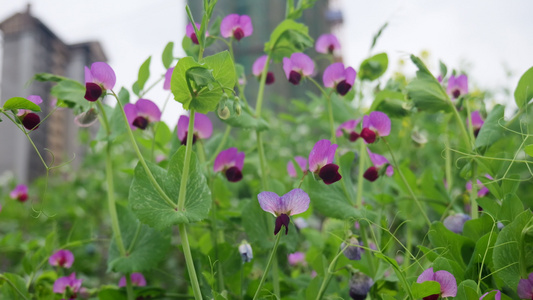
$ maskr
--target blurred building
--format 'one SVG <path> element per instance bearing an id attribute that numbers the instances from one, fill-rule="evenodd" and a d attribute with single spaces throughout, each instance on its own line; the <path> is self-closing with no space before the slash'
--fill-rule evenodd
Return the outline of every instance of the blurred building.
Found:
<path id="1" fill-rule="evenodd" d="M 55 102 L 49 94 L 53 83 L 31 82 L 32 77 L 37 73 L 45 72 L 68 77 L 83 82 L 84 78 L 84 66 L 89 65 L 95 61 L 106 61 L 106 56 L 98 42 L 90 42 L 68 45 L 59 38 L 44 24 L 30 13 L 29 4 L 25 12 L 15 14 L 0 23 L 0 29 L 2 33 L 2 57 L 0 85 L 0 98 L 2 103 L 13 97 L 26 97 L 30 95 L 40 95 L 43 100 L 40 114 L 41 120 L 51 112 Z M 58 109 L 37 129 L 29 134 L 39 150 L 49 163 L 52 157 L 44 149 L 49 149 L 54 155 L 56 165 L 75 156 L 82 156 L 83 151 L 78 142 L 77 133 L 78 129 L 73 122 L 74 117 L 69 109 Z M 6 172 L 13 172 L 18 182 L 27 182 L 45 173 L 45 168 L 34 150 L 22 132 L 7 119 L 0 123 L 0 176 Z"/>

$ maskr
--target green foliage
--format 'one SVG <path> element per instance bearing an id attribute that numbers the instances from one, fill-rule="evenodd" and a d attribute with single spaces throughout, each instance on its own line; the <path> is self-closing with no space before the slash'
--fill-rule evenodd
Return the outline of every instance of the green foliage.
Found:
<path id="1" fill-rule="evenodd" d="M 475 149 L 477 149 L 483 153 L 486 148 L 492 145 L 504 135 L 504 130 L 500 122 L 504 116 L 504 106 L 500 105 L 496 105 L 489 114 L 486 120 L 480 130 L 475 142 Z"/>
<path id="2" fill-rule="evenodd" d="M 15 300 L 30 299 L 30 296 L 26 287 L 26 283 L 24 279 L 17 274 L 7 273 L 3 273 L 0 277 L 0 294 L 3 299 L 11 299 Z"/>
<path id="3" fill-rule="evenodd" d="M 416 73 L 416 78 L 411 81 L 406 87 L 408 96 L 417 108 L 429 112 L 436 112 L 441 111 L 450 112 L 452 108 L 451 101 L 443 88 L 440 84 L 430 72 L 424 64 L 418 57 L 411 55 L 411 59 L 419 69 Z"/>
<path id="4" fill-rule="evenodd" d="M 308 9 L 314 6 L 314 5 L 317 0 L 298 0 L 298 1 L 295 7 L 294 2 L 294 0 L 289 0 L 287 4 L 288 10 L 286 18 L 289 19 L 293 19 L 295 20 L 301 17 L 304 10 Z"/>
<path id="5" fill-rule="evenodd" d="M 359 69 L 358 77 L 362 80 L 367 80 L 372 81 L 377 79 L 383 75 L 387 69 L 388 65 L 388 57 L 386 53 L 379 53 L 363 61 Z"/>
<path id="6" fill-rule="evenodd" d="M 409 102 L 407 102 L 403 93 L 389 90 L 382 90 L 376 94 L 371 106 L 370 111 L 380 111 L 386 113 L 390 117 L 403 117 L 409 115 L 410 106 Z"/>
<path id="7" fill-rule="evenodd" d="M 411 287 L 412 292 L 414 297 L 418 299 L 419 298 L 423 298 L 432 295 L 436 294 L 440 294 L 440 284 L 436 281 L 424 281 L 426 282 L 418 283 L 414 282 Z"/>
<path id="8" fill-rule="evenodd" d="M 477 292 L 477 285 L 475 281 L 471 280 L 466 280 L 464 281 L 459 283 L 458 285 L 457 294 L 455 299 L 466 300 L 478 299 L 480 297 L 479 296 Z"/>
<path id="9" fill-rule="evenodd" d="M 514 92 L 514 96 L 516 104 L 521 109 L 525 107 L 533 97 L 533 67 L 531 67 L 522 75 Z"/>
<path id="10" fill-rule="evenodd" d="M 272 33 L 269 40 L 265 45 L 264 50 L 266 53 L 270 53 L 271 58 L 276 62 L 281 62 L 284 57 L 290 57 L 292 53 L 298 52 L 302 52 L 306 49 L 313 46 L 314 41 L 308 34 L 308 27 L 303 24 L 294 21 L 290 19 L 286 19 L 277 26 Z"/>
<path id="11" fill-rule="evenodd" d="M 162 54 L 162 59 L 163 65 L 165 68 L 166 69 L 170 68 L 174 59 L 173 50 L 174 46 L 174 42 L 169 42 L 165 47 Z"/>
<path id="12" fill-rule="evenodd" d="M 26 109 L 29 110 L 38 112 L 42 109 L 36 104 L 24 98 L 20 97 L 14 97 L 7 100 L 4 104 L 3 109 L 6 110 Z"/>
<path id="13" fill-rule="evenodd" d="M 145 83 L 146 83 L 149 78 L 150 74 L 150 73 L 149 69 L 151 60 L 151 56 L 150 56 L 143 62 L 139 69 L 138 73 L 138 77 L 137 81 L 133 84 L 132 89 L 133 92 L 138 96 L 139 96 L 141 91 L 143 91 Z"/>

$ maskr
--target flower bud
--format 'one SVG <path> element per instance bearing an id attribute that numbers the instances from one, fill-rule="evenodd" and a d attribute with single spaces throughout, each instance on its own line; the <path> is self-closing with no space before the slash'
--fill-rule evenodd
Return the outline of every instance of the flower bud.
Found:
<path id="1" fill-rule="evenodd" d="M 229 118 L 231 114 L 229 108 L 227 106 L 223 106 L 218 108 L 217 113 L 220 119 L 225 120 Z"/>
<path id="2" fill-rule="evenodd" d="M 97 121 L 98 117 L 98 112 L 93 108 L 89 109 L 89 110 L 78 115 L 74 118 L 74 123 L 79 126 L 82 127 L 88 127 L 92 125 Z"/>
<path id="3" fill-rule="evenodd" d="M 253 254 L 251 246 L 246 240 L 243 240 L 239 246 L 239 251 L 241 255 L 241 258 L 244 264 L 245 263 L 250 262 L 253 258 Z"/>
<path id="4" fill-rule="evenodd" d="M 341 249 L 345 249 L 343 253 L 348 259 L 353 260 L 360 260 L 361 258 L 361 248 L 359 247 L 359 243 L 357 239 L 355 237 L 351 237 L 351 238 L 341 244 Z"/>
<path id="5" fill-rule="evenodd" d="M 239 97 L 235 95 L 234 97 L 234 101 L 238 103 L 239 101 L 240 103 L 240 98 Z"/>
<path id="6" fill-rule="evenodd" d="M 236 115 L 239 116 L 241 115 L 242 111 L 241 105 L 239 103 L 235 103 L 234 107 Z"/>
<path id="7" fill-rule="evenodd" d="M 372 285 L 373 285 L 373 281 L 370 277 L 360 272 L 356 272 L 352 277 L 350 281 L 350 287 L 349 294 L 352 299 L 357 300 L 364 300 L 369 292 Z"/>

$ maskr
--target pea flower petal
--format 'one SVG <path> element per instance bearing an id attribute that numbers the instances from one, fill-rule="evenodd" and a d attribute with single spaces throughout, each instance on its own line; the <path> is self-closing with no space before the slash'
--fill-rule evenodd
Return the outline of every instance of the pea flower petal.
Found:
<path id="1" fill-rule="evenodd" d="M 66 268 L 70 268 L 72 265 L 74 261 L 74 256 L 71 251 L 65 249 L 61 249 L 52 254 L 49 259 L 49 264 L 53 266 L 57 266 Z"/>
<path id="2" fill-rule="evenodd" d="M 339 94 L 343 96 L 347 94 L 354 84 L 356 76 L 356 71 L 352 67 L 344 68 L 344 63 L 339 62 L 329 65 L 325 70 L 323 76 L 323 82 L 325 87 L 335 88 Z"/>
<path id="3" fill-rule="evenodd" d="M 225 38 L 233 37 L 238 41 L 244 37 L 250 36 L 253 32 L 253 26 L 251 20 L 251 18 L 247 15 L 230 14 L 223 19 L 220 26 L 220 31 L 221 35 Z"/>
<path id="4" fill-rule="evenodd" d="M 301 156 L 297 156 L 293 158 L 295 160 L 302 171 L 303 172 L 305 172 L 307 169 L 307 159 Z M 294 165 L 292 160 L 289 160 L 287 164 L 287 170 L 289 174 L 290 177 L 296 177 L 297 175 L 297 173 Z"/>
<path id="5" fill-rule="evenodd" d="M 213 127 L 211 120 L 206 115 L 199 113 L 195 113 L 194 127 L 193 145 L 196 139 L 207 139 L 212 135 Z M 189 117 L 185 115 L 181 115 L 178 121 L 177 130 L 177 134 L 179 139 L 184 146 L 187 139 L 188 129 Z"/>
<path id="6" fill-rule="evenodd" d="M 280 230 L 282 226 L 286 226 L 286 233 L 287 235 L 290 216 L 305 212 L 309 207 L 310 199 L 307 193 L 300 189 L 294 189 L 280 197 L 274 192 L 265 191 L 258 194 L 258 200 L 261 207 L 264 211 L 272 213 L 276 218 L 276 225 L 274 234 L 277 234 Z"/>
<path id="7" fill-rule="evenodd" d="M 441 291 L 440 296 L 445 297 L 455 297 L 457 293 L 457 285 L 455 277 L 450 273 L 448 271 L 442 270 L 433 273 L 433 268 L 429 268 L 422 273 L 417 279 L 417 283 L 421 283 L 427 281 L 437 281 L 440 285 Z"/>
<path id="8" fill-rule="evenodd" d="M 149 100 L 145 99 L 139 99 L 135 104 L 129 103 L 124 106 L 124 110 L 129 123 L 132 130 L 138 128 L 144 130 L 151 123 L 160 121 L 161 116 L 161 112 L 158 107 L 155 103 Z"/>
<path id="9" fill-rule="evenodd" d="M 517 289 L 518 296 L 522 299 L 533 299 L 533 273 L 530 273 L 527 279 L 520 279 Z"/>
<path id="10" fill-rule="evenodd" d="M 466 75 L 462 74 L 462 75 L 456 77 L 455 75 L 450 76 L 448 80 L 448 84 L 446 92 L 451 96 L 452 96 L 453 101 L 454 100 L 460 97 L 460 96 L 468 93 L 468 79 Z"/>
<path id="11" fill-rule="evenodd" d="M 142 273 L 132 273 L 130 277 L 132 282 L 133 286 L 140 286 L 138 287 L 146 286 L 146 281 Z M 125 287 L 126 285 L 126 277 L 124 276 L 122 276 L 119 281 L 118 287 Z"/>
<path id="12" fill-rule="evenodd" d="M 322 34 L 317 40 L 315 46 L 315 50 L 320 53 L 327 54 L 331 54 L 340 50 L 341 46 L 337 38 L 334 34 Z"/>
<path id="13" fill-rule="evenodd" d="M 21 202 L 25 202 L 28 198 L 28 188 L 27 186 L 23 184 L 18 184 L 10 193 L 10 198 L 17 200 Z"/>
<path id="14" fill-rule="evenodd" d="M 285 73 L 288 80 L 295 85 L 298 85 L 300 81 L 303 77 L 313 75 L 315 66 L 311 58 L 305 54 L 301 53 L 293 53 L 290 58 L 283 58 L 283 68 Z"/>
<path id="15" fill-rule="evenodd" d="M 221 151 L 217 156 L 214 162 L 214 172 L 223 172 L 227 178 L 231 182 L 236 182 L 242 180 L 242 169 L 244 164 L 245 152 L 238 152 L 238 149 L 234 147 L 228 149 Z"/>

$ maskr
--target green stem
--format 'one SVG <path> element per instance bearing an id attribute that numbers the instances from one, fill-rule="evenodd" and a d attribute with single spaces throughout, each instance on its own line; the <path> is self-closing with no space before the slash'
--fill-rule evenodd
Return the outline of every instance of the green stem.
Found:
<path id="1" fill-rule="evenodd" d="M 133 300 L 135 299 L 135 295 L 133 290 L 133 286 L 131 278 L 131 273 L 127 273 L 125 274 L 126 282 L 126 288 L 128 300 Z"/>
<path id="2" fill-rule="evenodd" d="M 459 125 L 461 132 L 461 134 L 463 138 L 463 142 L 464 142 L 467 149 L 471 149 L 473 146 L 473 144 L 471 142 L 470 137 L 466 129 L 463 121 L 462 121 L 460 116 L 457 110 L 453 104 L 453 103 L 450 102 L 452 107 L 453 112 L 457 122 Z"/>
<path id="3" fill-rule="evenodd" d="M 322 282 L 321 286 L 317 295 L 316 300 L 320 300 L 324 294 L 331 280 L 332 274 L 334 273 L 338 259 L 350 245 L 346 243 L 346 246 L 342 249 L 340 249 L 336 256 L 334 258 L 329 265 L 326 275 L 326 276 Z"/>
<path id="4" fill-rule="evenodd" d="M 407 250 L 405 253 L 405 255 L 403 265 L 404 269 L 407 269 L 408 265 L 409 267 L 410 258 L 411 258 L 410 254 L 411 254 L 410 250 L 412 247 L 413 230 L 412 227 L 408 221 L 406 224 L 407 237 L 406 238 L 406 246 L 405 246 Z"/>
<path id="5" fill-rule="evenodd" d="M 202 139 L 198 140 L 196 144 L 198 152 L 198 159 L 200 163 L 201 166 L 207 171 L 206 157 L 205 153 L 205 149 L 204 149 Z"/>
<path id="6" fill-rule="evenodd" d="M 128 254 L 132 252 L 137 240 L 139 235 L 142 228 L 142 223 L 139 222 L 133 239 L 130 244 L 128 248 L 126 253 L 128 253 Z"/>
<path id="7" fill-rule="evenodd" d="M 256 131 L 257 140 L 257 144 L 259 155 L 261 171 L 261 180 L 263 192 L 268 190 L 268 182 L 266 176 L 266 163 L 264 149 L 262 141 L 262 136 L 260 131 Z"/>
<path id="8" fill-rule="evenodd" d="M 158 183 L 155 179 L 152 173 L 148 167 L 144 159 L 136 142 L 126 116 L 123 105 L 114 91 L 111 91 L 121 109 L 122 114 L 127 130 L 129 138 L 140 162 L 144 169 L 152 185 L 165 202 L 174 209 L 178 207 L 166 194 Z"/>
<path id="9" fill-rule="evenodd" d="M 185 206 L 186 194 L 187 189 L 186 188 L 189 177 L 189 173 L 190 161 L 192 153 L 192 147 L 194 132 L 194 126 L 195 112 L 193 108 L 191 108 L 190 112 L 187 138 L 185 152 L 185 157 L 180 186 L 178 202 L 178 206 L 177 207 L 179 211 L 183 211 Z"/>
<path id="10" fill-rule="evenodd" d="M 256 105 L 256 112 L 255 114 L 256 118 L 261 118 L 261 112 L 264 94 L 264 91 L 266 83 L 266 77 L 268 72 L 271 56 L 271 52 L 269 51 L 265 64 L 264 68 L 261 74 Z"/>
<path id="11" fill-rule="evenodd" d="M 183 249 L 187 267 L 193 290 L 194 295 L 196 300 L 202 300 L 202 296 L 199 283 L 197 277 L 196 272 L 193 261 L 189 243 L 185 224 L 179 224 L 178 228 L 180 233 Z"/>
<path id="12" fill-rule="evenodd" d="M 328 114 L 330 129 L 331 137 L 331 141 L 336 144 L 336 137 L 334 124 L 333 111 L 332 107 L 331 98 L 325 91 L 318 82 L 313 79 L 312 77 L 308 77 L 309 80 L 319 89 L 322 94 L 326 99 L 327 100 Z"/>
<path id="13" fill-rule="evenodd" d="M 477 219 L 479 215 L 478 209 L 477 198 L 477 169 L 476 162 L 472 160 L 472 188 L 470 192 L 471 214 L 471 218 L 473 219 Z"/>
<path id="14" fill-rule="evenodd" d="M 360 209 L 364 206 L 363 205 L 362 197 L 364 185 L 364 179 L 363 177 L 367 154 L 366 151 L 366 144 L 362 140 L 360 141 L 359 166 L 358 175 L 356 203 L 356 208 Z"/>
<path id="15" fill-rule="evenodd" d="M 258 286 L 255 294 L 253 298 L 254 300 L 258 297 L 266 278 L 268 274 L 278 247 L 282 233 L 278 233 L 274 246 L 272 250 L 264 272 L 261 278 L 260 282 Z"/>
<path id="16" fill-rule="evenodd" d="M 384 137 L 382 137 L 382 139 L 387 147 L 391 155 L 394 165 L 394 166 L 401 178 L 408 190 L 422 214 L 428 226 L 431 226 L 431 222 L 424 209 L 421 203 L 413 191 L 410 185 L 406 179 L 400 167 L 390 146 Z"/>
<path id="17" fill-rule="evenodd" d="M 224 147 L 231 130 L 232 127 L 229 125 L 227 125 L 222 139 L 214 152 L 209 160 L 209 163 L 213 162 L 216 158 L 219 153 Z"/>

